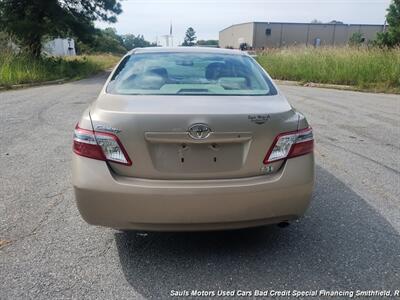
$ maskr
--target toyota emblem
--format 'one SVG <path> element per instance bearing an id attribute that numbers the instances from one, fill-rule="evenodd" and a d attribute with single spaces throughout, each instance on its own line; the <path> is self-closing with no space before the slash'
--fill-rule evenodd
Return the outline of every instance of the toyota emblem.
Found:
<path id="1" fill-rule="evenodd" d="M 204 139 L 208 138 L 211 132 L 211 130 L 208 126 L 208 125 L 200 123 L 198 123 L 190 126 L 188 130 L 188 133 L 190 137 L 196 140 Z"/>

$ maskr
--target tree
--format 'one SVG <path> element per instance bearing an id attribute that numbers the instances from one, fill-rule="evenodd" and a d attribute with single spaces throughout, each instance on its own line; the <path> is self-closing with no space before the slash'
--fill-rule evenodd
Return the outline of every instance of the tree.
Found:
<path id="1" fill-rule="evenodd" d="M 314 19 L 310 22 L 313 24 L 322 24 L 323 22 L 317 19 Z"/>
<path id="2" fill-rule="evenodd" d="M 328 23 L 329 24 L 345 24 L 341 21 L 335 20 L 333 20 Z"/>
<path id="3" fill-rule="evenodd" d="M 0 51 L 2 52 L 8 50 L 10 50 L 9 47 L 10 38 L 8 34 L 4 32 L 0 31 Z"/>
<path id="4" fill-rule="evenodd" d="M 44 37 L 52 37 L 69 35 L 79 37 L 83 42 L 91 40 L 95 31 L 93 23 L 96 19 L 108 22 L 116 22 L 116 16 L 122 12 L 119 0 L 76 0 L 72 1 L 56 0 L 0 0 L 0 27 L 8 33 L 16 36 L 20 42 L 23 49 L 34 57 L 40 57 Z"/>
<path id="5" fill-rule="evenodd" d="M 362 33 L 358 32 L 354 32 L 349 39 L 349 44 L 352 46 L 359 46 L 366 41 Z"/>
<path id="6" fill-rule="evenodd" d="M 96 29 L 90 41 L 84 43 L 81 41 L 77 41 L 76 48 L 78 53 L 103 53 L 105 52 L 117 54 L 123 54 L 128 50 L 124 47 L 122 37 L 115 32 L 117 31 L 113 28 L 107 28 L 103 30 L 99 29 Z"/>
<path id="7" fill-rule="evenodd" d="M 136 48 L 141 48 L 155 46 L 157 45 L 153 43 L 148 42 L 150 41 L 145 40 L 143 35 L 138 35 L 136 36 L 132 34 L 122 35 L 123 43 L 124 47 L 128 50 L 130 50 Z"/>
<path id="8" fill-rule="evenodd" d="M 107 52 L 119 54 L 123 54 L 128 50 L 124 46 L 122 37 L 117 34 L 115 28 L 107 28 L 103 30 L 97 30 L 97 32 L 94 36 L 93 40 L 90 44 L 92 52 Z"/>
<path id="9" fill-rule="evenodd" d="M 218 40 L 198 40 L 196 44 L 200 46 L 218 46 L 219 42 Z"/>
<path id="10" fill-rule="evenodd" d="M 154 43 L 151 43 L 145 40 L 143 35 L 138 35 L 136 36 L 132 34 L 118 35 L 114 28 L 107 28 L 103 30 L 97 29 L 91 42 L 87 43 L 78 42 L 78 50 L 82 53 L 108 52 L 118 54 L 123 54 L 132 49 L 137 48 L 149 47 L 154 46 L 158 46 Z"/>
<path id="11" fill-rule="evenodd" d="M 388 9 L 387 10 L 386 20 L 388 27 L 386 31 L 378 34 L 376 41 L 378 45 L 383 46 L 391 47 L 400 46 L 400 0 L 393 0 Z"/>
<path id="12" fill-rule="evenodd" d="M 181 45 L 186 46 L 194 46 L 195 44 L 196 39 L 197 39 L 195 30 L 191 27 L 189 27 L 186 32 L 183 44 Z"/>

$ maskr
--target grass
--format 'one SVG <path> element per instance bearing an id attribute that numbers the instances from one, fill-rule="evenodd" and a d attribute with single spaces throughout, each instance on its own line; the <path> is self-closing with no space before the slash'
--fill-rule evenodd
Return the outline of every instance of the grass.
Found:
<path id="1" fill-rule="evenodd" d="M 22 55 L 16 55 L 6 52 L 0 52 L 0 86 L 6 87 L 17 84 L 42 82 L 60 79 L 78 79 L 86 77 L 114 66 L 118 62 L 119 57 L 111 55 L 89 55 L 72 57 L 58 58 L 51 57 L 49 58 L 33 59 L 30 57 Z"/>
<path id="2" fill-rule="evenodd" d="M 370 49 L 345 47 L 339 48 L 293 48 L 270 50 L 260 53 L 257 58 L 258 61 L 269 73 L 275 79 L 299 81 L 303 83 L 309 82 L 352 86 L 355 90 L 365 90 L 377 92 L 400 93 L 400 48 L 391 50 L 375 48 Z"/>
<path id="3" fill-rule="evenodd" d="M 400 48 L 389 50 L 374 48 L 370 49 L 345 47 L 315 48 L 302 48 L 301 47 L 269 50 L 258 54 L 257 60 L 275 79 L 299 81 L 303 83 L 307 82 L 346 85 L 351 86 L 358 90 L 365 90 L 379 92 L 388 92 L 400 93 Z M 117 63 L 119 57 L 111 55 L 90 55 L 61 58 L 43 58 L 38 60 L 22 55 L 16 55 L 6 52 L 0 52 L 0 86 L 10 86 L 16 84 L 49 81 L 59 79 L 78 79 L 86 77 L 111 67 Z"/>

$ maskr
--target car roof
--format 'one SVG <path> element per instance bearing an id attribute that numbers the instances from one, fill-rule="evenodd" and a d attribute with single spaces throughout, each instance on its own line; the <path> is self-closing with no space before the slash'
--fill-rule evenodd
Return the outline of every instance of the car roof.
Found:
<path id="1" fill-rule="evenodd" d="M 218 54 L 239 55 L 248 55 L 247 53 L 239 50 L 225 49 L 220 48 L 202 47 L 148 47 L 146 48 L 136 48 L 127 53 L 129 54 L 142 53 L 177 53 L 211 53 Z"/>

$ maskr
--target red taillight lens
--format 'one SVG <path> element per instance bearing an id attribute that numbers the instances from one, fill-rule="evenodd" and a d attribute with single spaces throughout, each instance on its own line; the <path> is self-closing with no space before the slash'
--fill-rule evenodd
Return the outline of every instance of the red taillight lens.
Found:
<path id="1" fill-rule="evenodd" d="M 276 137 L 263 162 L 266 164 L 276 161 L 290 158 L 298 156 L 304 155 L 313 151 L 314 143 L 312 128 L 310 127 L 305 129 L 293 132 L 284 133 L 280 134 Z"/>
<path id="2" fill-rule="evenodd" d="M 130 166 L 132 163 L 130 159 L 123 146 L 119 140 L 118 137 L 113 134 L 109 133 L 97 132 L 80 128 L 77 124 L 74 133 L 74 137 L 73 150 L 76 154 L 94 159 L 108 161 L 126 165 Z"/>
<path id="3" fill-rule="evenodd" d="M 106 160 L 101 148 L 99 146 L 96 141 L 95 136 L 93 131 L 82 129 L 77 125 L 74 132 L 73 150 L 76 154 L 87 157 L 100 160 Z"/>

